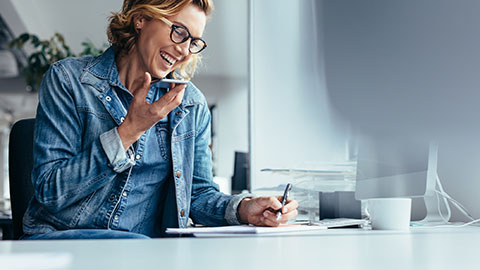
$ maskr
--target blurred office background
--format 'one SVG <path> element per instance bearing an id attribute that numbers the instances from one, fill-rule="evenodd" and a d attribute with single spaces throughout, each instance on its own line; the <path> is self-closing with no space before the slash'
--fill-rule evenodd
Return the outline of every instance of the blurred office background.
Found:
<path id="1" fill-rule="evenodd" d="M 262 172 L 261 169 L 316 169 L 333 164 L 355 164 L 356 134 L 378 131 L 378 127 L 384 127 L 392 132 L 402 132 L 413 127 L 424 135 L 430 133 L 416 127 L 426 127 L 424 115 L 433 115 L 431 129 L 443 133 L 447 129 L 460 131 L 443 137 L 439 152 L 439 175 L 447 192 L 470 209 L 474 216 L 480 216 L 478 195 L 480 174 L 476 169 L 480 163 L 480 143 L 476 140 L 478 107 L 475 98 L 480 82 L 477 78 L 480 38 L 477 27 L 480 23 L 480 2 L 467 0 L 380 1 L 264 0 L 259 1 L 216 0 L 214 13 L 205 31 L 208 48 L 204 54 L 203 64 L 193 81 L 204 92 L 212 109 L 213 119 L 213 131 L 214 173 L 227 191 L 234 171 L 235 152 L 250 152 L 250 189 L 256 193 L 268 187 L 274 191 L 276 186 L 291 181 L 291 175 Z M 97 47 L 107 43 L 105 31 L 109 13 L 121 9 L 122 0 L 86 1 L 42 0 L 2 0 L 0 4 L 0 14 L 13 37 L 25 32 L 34 33 L 45 40 L 57 32 L 61 33 L 75 52 L 79 52 L 81 43 L 89 38 Z M 10 125 L 18 119 L 35 116 L 36 94 L 27 92 L 21 75 L 0 79 L 0 178 L 7 179 L 6 144 Z M 448 112 L 461 111 L 464 100 L 469 100 L 470 118 L 449 118 Z M 405 117 L 402 113 L 413 101 L 415 114 Z M 425 95 L 433 98 L 432 104 L 416 104 L 415 100 L 425 100 Z M 455 211 L 452 218 L 460 221 L 463 217 Z M 358 111 L 358 103 L 367 105 L 364 111 Z M 448 120 L 444 121 L 431 112 L 437 112 Z M 6 49 L 3 40 L 0 49 Z"/>
<path id="2" fill-rule="evenodd" d="M 215 1 L 215 11 L 206 29 L 204 36 L 208 43 L 208 48 L 203 54 L 203 61 L 193 81 L 203 92 L 206 96 L 213 115 L 213 131 L 212 144 L 214 155 L 214 171 L 216 178 L 226 192 L 230 191 L 230 180 L 233 174 L 235 152 L 246 153 L 248 149 L 248 121 L 247 36 L 247 13 L 248 1 Z M 77 54 L 82 50 L 81 43 L 89 39 L 98 48 L 107 44 L 106 29 L 110 12 L 121 10 L 122 0 L 89 1 L 35 0 L 1 0 L 0 5 L 0 14 L 5 23 L 5 27 L 2 31 L 8 32 L 2 40 L 1 49 L 9 52 L 7 44 L 11 37 L 16 37 L 25 32 L 35 34 L 41 39 L 49 39 L 57 32 L 63 35 L 67 44 Z M 6 155 L 9 129 L 12 123 L 23 118 L 34 117 L 37 103 L 37 94 L 27 92 L 23 76 L 19 74 L 6 74 L 7 67 L 4 67 L 5 76 L 0 81 L 0 151 L 0 182 L 6 182 L 8 175 Z M 14 62 L 3 62 L 0 64 L 16 66 Z M 24 51 L 28 54 L 28 46 Z M 7 192 L 5 187 L 2 192 Z"/>

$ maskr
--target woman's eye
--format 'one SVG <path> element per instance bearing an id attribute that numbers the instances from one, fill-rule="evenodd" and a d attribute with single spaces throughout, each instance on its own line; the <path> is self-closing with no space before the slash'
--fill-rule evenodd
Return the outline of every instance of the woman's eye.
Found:
<path id="1" fill-rule="evenodd" d="M 197 41 L 193 41 L 191 44 L 192 49 L 193 48 L 197 48 L 200 47 L 200 46 Z"/>
<path id="2" fill-rule="evenodd" d="M 181 37 L 183 37 L 187 36 L 187 32 L 183 29 L 181 28 L 176 28 L 175 30 L 174 28 L 174 33 L 177 35 Z"/>

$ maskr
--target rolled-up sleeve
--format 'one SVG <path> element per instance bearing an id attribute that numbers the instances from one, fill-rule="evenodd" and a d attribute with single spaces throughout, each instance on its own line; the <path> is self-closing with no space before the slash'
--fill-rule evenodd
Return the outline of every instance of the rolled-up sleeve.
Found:
<path id="1" fill-rule="evenodd" d="M 135 162 L 133 156 L 133 152 L 129 151 L 125 151 L 120 136 L 119 136 L 117 127 L 116 127 L 100 135 L 100 141 L 103 149 L 109 161 L 109 164 L 115 172 L 119 173 L 124 171 L 129 168 L 135 165 Z"/>
<path id="2" fill-rule="evenodd" d="M 237 225 L 241 224 L 238 214 L 238 207 L 241 201 L 246 198 L 250 198 L 254 196 L 253 195 L 248 193 L 242 193 L 244 194 L 235 195 L 229 202 L 225 211 L 225 218 L 229 225 Z"/>

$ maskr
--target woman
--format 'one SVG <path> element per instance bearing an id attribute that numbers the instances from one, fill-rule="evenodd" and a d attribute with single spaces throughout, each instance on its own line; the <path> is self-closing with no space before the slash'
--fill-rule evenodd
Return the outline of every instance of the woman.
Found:
<path id="1" fill-rule="evenodd" d="M 260 197 L 232 196 L 221 193 L 212 181 L 210 150 L 208 144 L 210 137 L 210 115 L 204 96 L 192 83 L 171 85 L 169 90 L 159 85 L 158 78 L 174 77 L 188 80 L 193 74 L 200 52 L 206 48 L 206 42 L 201 37 L 213 4 L 208 0 L 125 0 L 122 11 L 112 15 L 108 31 L 111 47 L 101 56 L 61 60 L 53 65 L 44 77 L 40 91 L 35 130 L 33 182 L 35 187 L 35 194 L 24 217 L 24 239 L 97 238 L 145 238 L 162 236 L 167 227 L 186 227 L 189 217 L 196 223 L 212 226 L 247 223 L 263 226 L 277 226 L 296 216 L 297 201 L 289 200 L 284 208 L 276 197 Z M 275 214 L 280 208 L 283 214 L 278 221 Z"/>

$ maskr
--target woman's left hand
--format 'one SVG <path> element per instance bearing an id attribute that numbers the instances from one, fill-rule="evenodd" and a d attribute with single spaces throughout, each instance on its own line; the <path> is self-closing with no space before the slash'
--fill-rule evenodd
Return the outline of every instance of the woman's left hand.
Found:
<path id="1" fill-rule="evenodd" d="M 282 209 L 281 199 L 282 201 L 282 196 L 275 197 L 272 196 L 268 197 L 244 198 L 238 207 L 238 211 L 240 222 L 260 226 L 270 226 L 275 227 L 287 222 L 288 220 L 296 217 L 298 213 L 297 209 L 298 207 L 298 201 L 291 199 L 287 199 L 285 206 Z M 282 210 L 281 215 L 278 221 L 276 216 L 277 210 Z"/>

